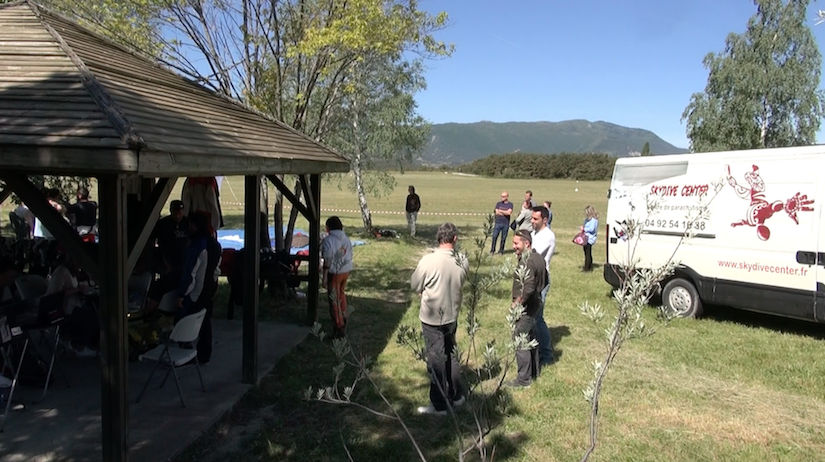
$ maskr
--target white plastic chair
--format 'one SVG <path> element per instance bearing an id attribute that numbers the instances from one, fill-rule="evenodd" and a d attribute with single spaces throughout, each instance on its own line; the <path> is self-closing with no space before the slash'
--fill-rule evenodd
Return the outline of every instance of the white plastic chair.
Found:
<path id="1" fill-rule="evenodd" d="M 149 271 L 139 274 L 130 276 L 127 283 L 127 290 L 131 298 L 133 294 L 139 298 L 139 301 L 135 304 L 130 303 L 128 309 L 130 311 L 140 311 L 144 308 L 149 288 L 152 282 L 153 276 Z"/>
<path id="2" fill-rule="evenodd" d="M 155 366 L 136 400 L 139 403 L 147 388 L 156 370 L 161 363 L 169 369 L 159 387 L 162 388 L 171 373 L 174 377 L 182 406 L 186 407 L 179 381 L 177 371 L 190 368 L 194 365 L 197 371 L 203 392 L 207 391 L 204 386 L 197 356 L 197 348 L 187 348 L 181 348 L 177 342 L 187 343 L 196 341 L 207 310 L 203 309 L 198 312 L 187 316 L 178 321 L 171 333 L 163 344 L 139 356 L 139 361 L 156 361 Z"/>
<path id="3" fill-rule="evenodd" d="M 44 277 L 35 274 L 19 275 L 15 280 L 16 288 L 21 300 L 22 301 L 31 306 L 39 306 L 39 300 L 48 290 L 48 282 Z"/>
<path id="4" fill-rule="evenodd" d="M 177 309 L 177 305 L 178 291 L 170 291 L 163 295 L 158 305 L 158 310 L 162 313 L 168 315 L 174 315 Z"/>

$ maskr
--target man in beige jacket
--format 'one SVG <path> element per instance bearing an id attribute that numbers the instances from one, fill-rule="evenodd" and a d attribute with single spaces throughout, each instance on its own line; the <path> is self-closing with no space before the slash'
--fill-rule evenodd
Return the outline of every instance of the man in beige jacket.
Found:
<path id="1" fill-rule="evenodd" d="M 462 287 L 469 270 L 469 264 L 465 255 L 457 254 L 455 250 L 458 234 L 457 228 L 451 223 L 445 223 L 439 226 L 436 237 L 440 246 L 435 251 L 422 257 L 411 278 L 411 289 L 421 295 L 420 317 L 425 344 L 428 371 L 431 377 L 430 394 L 431 405 L 419 407 L 418 413 L 445 415 L 449 405 L 458 406 L 464 403 L 465 397 L 460 378 L 459 359 L 453 353 L 456 342 L 457 321 L 462 301 Z"/>

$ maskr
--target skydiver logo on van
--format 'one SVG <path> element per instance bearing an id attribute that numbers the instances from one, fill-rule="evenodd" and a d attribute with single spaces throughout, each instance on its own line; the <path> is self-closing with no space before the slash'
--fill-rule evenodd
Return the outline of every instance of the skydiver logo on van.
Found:
<path id="1" fill-rule="evenodd" d="M 807 195 L 799 192 L 784 201 L 778 200 L 769 203 L 764 193 L 766 187 L 757 165 L 752 165 L 751 171 L 743 174 L 748 186 L 740 185 L 730 173 L 730 166 L 726 164 L 725 169 L 728 183 L 739 197 L 750 201 L 743 220 L 731 223 L 732 227 L 747 225 L 756 228 L 757 235 L 760 240 L 767 241 L 771 233 L 765 222 L 776 213 L 784 210 L 789 217 L 798 225 L 798 212 L 813 211 L 814 199 L 808 199 Z"/>

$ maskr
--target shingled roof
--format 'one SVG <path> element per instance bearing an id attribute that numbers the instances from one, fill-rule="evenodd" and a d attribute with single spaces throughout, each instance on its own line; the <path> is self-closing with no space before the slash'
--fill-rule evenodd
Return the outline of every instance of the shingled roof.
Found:
<path id="1" fill-rule="evenodd" d="M 289 127 L 250 110 L 238 103 L 215 93 L 79 25 L 28 0 L 0 5 L 0 167 L 43 172 L 51 171 L 92 176 L 98 173 L 129 173 L 153 177 L 269 173 L 292 173 L 309 174 L 348 170 L 348 162 L 342 156 Z"/>

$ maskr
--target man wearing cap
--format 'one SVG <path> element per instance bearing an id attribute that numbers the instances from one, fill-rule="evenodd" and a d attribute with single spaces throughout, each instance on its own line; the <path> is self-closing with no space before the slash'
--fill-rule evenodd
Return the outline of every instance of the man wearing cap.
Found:
<path id="1" fill-rule="evenodd" d="M 518 230 L 513 239 L 513 248 L 519 260 L 515 271 L 512 292 L 512 306 L 523 310 L 515 325 L 513 337 L 526 333 L 528 340 L 532 340 L 536 338 L 535 326 L 537 313 L 541 307 L 541 293 L 547 285 L 548 277 L 544 258 L 532 248 L 532 235 L 526 230 Z M 539 359 L 536 347 L 528 349 L 516 350 L 517 378 L 506 383 L 506 386 L 514 388 L 529 388 L 539 371 Z"/>
<path id="2" fill-rule="evenodd" d="M 159 264 L 163 261 L 163 257 L 166 252 L 173 252 L 178 254 L 180 260 L 184 254 L 189 236 L 189 220 L 184 214 L 184 205 L 182 201 L 178 200 L 173 200 L 170 204 L 170 215 L 162 218 L 157 223 L 151 237 L 152 242 L 156 241 L 157 245 L 154 257 L 154 261 Z"/>

